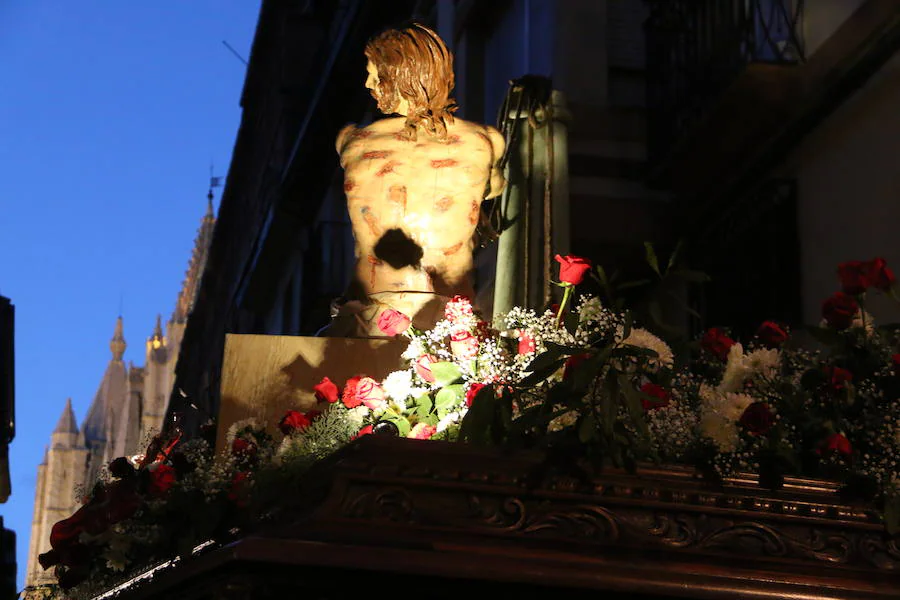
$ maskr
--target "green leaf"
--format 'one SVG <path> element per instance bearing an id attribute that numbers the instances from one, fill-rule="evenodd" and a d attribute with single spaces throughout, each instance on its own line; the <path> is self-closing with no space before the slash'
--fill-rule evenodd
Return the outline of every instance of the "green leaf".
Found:
<path id="1" fill-rule="evenodd" d="M 431 395 L 427 394 L 419 397 L 416 401 L 416 406 L 413 413 L 420 417 L 424 417 L 432 412 L 435 407 L 435 402 Z"/>
<path id="2" fill-rule="evenodd" d="M 555 352 L 559 355 L 569 356 L 571 355 L 584 353 L 588 349 L 571 346 L 567 346 L 548 341 L 544 341 L 543 343 L 545 347 L 549 351 Z"/>
<path id="3" fill-rule="evenodd" d="M 486 442 L 493 419 L 496 399 L 494 388 L 489 385 L 480 390 L 474 398 L 471 406 L 462 421 L 459 434 L 461 440 L 477 443 Z"/>
<path id="4" fill-rule="evenodd" d="M 453 383 L 460 379 L 461 375 L 461 371 L 458 365 L 450 362 L 437 362 L 430 365 L 431 371 L 435 378 L 435 383 L 439 386 L 443 387 Z"/>
<path id="5" fill-rule="evenodd" d="M 531 373 L 518 382 L 518 387 L 531 387 L 545 380 L 562 367 L 565 362 L 565 358 L 557 358 L 555 361 L 545 365 Z"/>
<path id="6" fill-rule="evenodd" d="M 661 274 L 656 254 L 652 244 L 649 242 L 644 242 L 646 258 L 646 261 L 657 275 L 661 275 Z"/>
<path id="7" fill-rule="evenodd" d="M 632 331 L 633 325 L 633 314 L 629 311 L 625 311 L 625 322 L 623 328 L 622 338 L 624 339 L 628 338 Z"/>
<path id="8" fill-rule="evenodd" d="M 667 273 L 673 268 L 680 254 L 683 244 L 684 239 L 680 239 L 677 243 L 675 248 L 670 255 L 666 270 Z"/>
<path id="9" fill-rule="evenodd" d="M 637 390 L 633 386 L 624 376 L 619 376 L 619 386 L 622 391 L 625 398 L 625 405 L 631 420 L 633 424 L 644 439 L 649 439 L 650 433 L 644 414 L 643 406 L 641 400 L 645 396 L 649 399 L 653 399 Z"/>
<path id="10" fill-rule="evenodd" d="M 447 411 L 453 408 L 463 400 L 464 396 L 464 388 L 463 384 L 453 384 L 445 387 L 438 391 L 435 398 L 435 406 L 438 411 Z"/>
<path id="11" fill-rule="evenodd" d="M 532 371 L 532 372 L 540 370 L 559 359 L 559 352 L 549 346 L 548 349 L 534 357 L 526 367 L 526 371 Z"/>

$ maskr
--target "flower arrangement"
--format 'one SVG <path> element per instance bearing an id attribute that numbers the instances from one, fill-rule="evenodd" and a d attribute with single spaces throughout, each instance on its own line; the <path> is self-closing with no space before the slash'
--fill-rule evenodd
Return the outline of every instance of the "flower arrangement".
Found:
<path id="1" fill-rule="evenodd" d="M 103 587 L 133 566 L 186 554 L 205 539 L 222 539 L 271 513 L 310 466 L 361 435 L 381 435 L 536 448 L 546 450 L 549 466 L 588 477 L 606 462 L 634 470 L 640 461 L 689 462 L 714 481 L 738 472 L 758 472 L 760 485 L 778 489 L 788 474 L 835 478 L 845 483 L 845 493 L 881 504 L 890 534 L 900 529 L 900 342 L 896 329 L 876 326 L 864 307 L 868 293 L 894 294 L 895 277 L 882 259 L 842 263 L 837 270 L 843 288 L 822 304 L 823 323 L 800 331 L 767 320 L 745 344 L 732 338 L 726 328 L 707 329 L 685 357 L 616 302 L 576 296 L 576 288 L 589 276 L 609 291 L 612 279 L 584 258 L 557 255 L 562 301 L 542 312 L 518 307 L 490 323 L 483 321 L 467 298 L 455 297 L 446 306 L 443 318 L 427 331 L 416 330 L 407 315 L 389 309 L 380 316 L 379 326 L 386 335 L 408 337 L 404 367 L 379 381 L 362 373 L 339 385 L 325 376 L 314 388 L 318 406 L 310 412 L 288 411 L 278 424 L 281 440 L 266 434 L 263 425 L 243 420 L 228 430 L 225 456 L 214 457 L 205 441 L 155 438 L 145 455 L 113 461 L 80 510 L 52 528 L 51 551 L 40 558 L 45 567 L 55 566 L 61 588 Z M 663 270 L 648 245 L 648 262 L 662 281 L 679 274 L 696 281 L 697 273 L 676 269 L 674 256 Z"/>

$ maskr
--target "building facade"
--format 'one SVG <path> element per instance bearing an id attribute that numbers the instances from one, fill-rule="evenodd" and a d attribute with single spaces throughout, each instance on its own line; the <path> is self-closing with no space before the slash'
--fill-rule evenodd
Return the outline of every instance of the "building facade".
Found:
<path id="1" fill-rule="evenodd" d="M 211 191 L 208 207 L 200 226 L 187 273 L 171 316 L 164 326 L 159 316 L 151 335 L 146 341 L 144 366 L 136 366 L 123 360 L 126 344 L 122 316 L 117 319 L 110 343 L 111 357 L 94 398 L 83 421 L 79 424 L 72 409 L 71 400 L 67 400 L 37 472 L 37 480 L 26 576 L 26 587 L 56 582 L 53 571 L 44 571 L 37 560 L 39 555 L 50 549 L 49 538 L 54 523 L 68 517 L 80 506 L 81 498 L 96 481 L 101 469 L 116 457 L 142 453 L 150 436 L 160 431 L 173 385 L 175 369 L 186 324 L 194 302 L 207 257 L 215 223 Z"/>

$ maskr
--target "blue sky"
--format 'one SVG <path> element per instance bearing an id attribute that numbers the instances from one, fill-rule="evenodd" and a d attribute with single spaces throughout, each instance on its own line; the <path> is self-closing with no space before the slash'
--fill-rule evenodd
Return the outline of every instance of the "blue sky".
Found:
<path id="1" fill-rule="evenodd" d="M 12 298 L 17 310 L 17 436 L 11 447 L 13 496 L 0 512 L 17 536 L 20 586 L 24 579 L 37 465 L 67 398 L 71 396 L 77 419 L 82 420 L 110 358 L 109 341 L 121 306 L 128 346 L 125 359 L 143 365 L 144 340 L 152 333 L 156 314 L 170 315 L 187 266 L 196 231 L 205 210 L 210 162 L 215 164 L 217 176 L 226 173 L 240 117 L 239 101 L 246 66 L 222 44 L 223 39 L 248 59 L 260 0 L 168 0 L 153 2 L 123 2 L 115 0 L 0 0 L 0 294 Z"/>

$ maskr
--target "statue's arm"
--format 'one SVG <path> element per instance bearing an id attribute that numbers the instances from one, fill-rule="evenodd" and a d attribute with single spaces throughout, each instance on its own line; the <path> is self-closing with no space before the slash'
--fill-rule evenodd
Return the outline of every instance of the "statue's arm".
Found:
<path id="1" fill-rule="evenodd" d="M 502 134 L 496 129 L 489 126 L 485 126 L 486 133 L 491 146 L 492 152 L 490 180 L 490 189 L 485 199 L 497 197 L 503 192 L 506 182 L 499 164 L 505 149 L 505 140 Z"/>
<path id="2" fill-rule="evenodd" d="M 356 129 L 355 124 L 349 124 L 341 129 L 336 139 L 336 150 L 339 155 L 342 155 L 346 144 L 349 140 Z"/>

